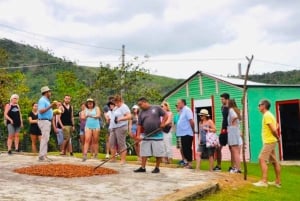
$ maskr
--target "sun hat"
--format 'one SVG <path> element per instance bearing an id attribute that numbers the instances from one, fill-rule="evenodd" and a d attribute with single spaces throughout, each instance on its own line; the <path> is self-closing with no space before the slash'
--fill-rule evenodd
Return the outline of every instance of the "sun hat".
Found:
<path id="1" fill-rule="evenodd" d="M 209 113 L 207 109 L 201 109 L 199 115 L 202 116 L 210 116 Z"/>
<path id="2" fill-rule="evenodd" d="M 85 101 L 88 102 L 96 102 L 91 98 L 89 98 Z"/>
<path id="3" fill-rule="evenodd" d="M 134 109 L 138 109 L 140 108 L 136 105 L 135 105 L 131 108 Z"/>
<path id="4" fill-rule="evenodd" d="M 48 86 L 44 86 L 41 88 L 41 92 L 42 94 L 46 92 L 51 91 L 51 90 Z"/>
<path id="5" fill-rule="evenodd" d="M 104 105 L 103 109 L 104 113 L 107 113 L 110 109 L 108 105 Z"/>

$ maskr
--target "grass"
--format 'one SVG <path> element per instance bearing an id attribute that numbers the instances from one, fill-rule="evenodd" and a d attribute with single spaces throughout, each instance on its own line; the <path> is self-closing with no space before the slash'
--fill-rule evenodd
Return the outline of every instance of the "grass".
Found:
<path id="1" fill-rule="evenodd" d="M 279 189 L 270 185 L 268 188 L 256 187 L 252 185 L 252 182 L 255 182 L 259 180 L 261 175 L 260 169 L 258 164 L 249 163 L 247 164 L 248 170 L 248 177 L 247 181 L 237 182 L 237 185 L 232 184 L 228 185 L 225 184 L 221 185 L 221 190 L 217 193 L 209 196 L 201 200 L 218 201 L 228 201 L 230 198 L 230 201 L 267 201 L 296 200 L 300 200 L 300 194 L 298 193 L 300 184 L 300 166 L 282 166 L 281 173 L 282 184 L 282 188 Z M 269 164 L 269 181 L 273 181 L 275 177 L 273 167 Z M 229 167 L 229 163 L 226 162 L 222 165 L 225 167 Z M 243 178 L 242 174 L 240 178 Z"/>
<path id="2" fill-rule="evenodd" d="M 200 200 L 219 201 L 272 201 L 295 200 L 300 200 L 300 193 L 298 192 L 300 189 L 300 166 L 282 166 L 281 172 L 282 188 L 279 189 L 270 185 L 268 188 L 256 187 L 251 184 L 257 181 L 260 179 L 261 174 L 259 165 L 256 163 L 247 163 L 248 171 L 248 177 L 247 181 L 243 181 L 243 175 L 235 175 L 231 177 L 238 177 L 238 180 L 234 179 L 233 182 L 229 182 L 220 181 L 220 188 L 222 189 L 215 194 L 214 193 Z M 269 164 L 269 181 L 273 181 L 275 177 L 273 167 Z M 208 160 L 201 160 L 201 170 L 208 170 Z M 223 172 L 226 172 L 228 167 L 230 166 L 230 162 L 222 162 Z M 138 157 L 134 156 L 127 156 L 126 161 L 136 161 Z M 105 159 L 105 154 L 99 154 L 98 159 Z M 83 154 L 79 153 L 75 153 L 74 156 L 81 158 Z M 149 158 L 149 162 L 155 162 L 155 158 Z M 50 155 L 58 155 L 58 153 L 51 152 Z M 174 160 L 173 163 L 177 164 L 178 160 Z M 195 162 L 193 162 L 193 167 L 195 167 Z"/>

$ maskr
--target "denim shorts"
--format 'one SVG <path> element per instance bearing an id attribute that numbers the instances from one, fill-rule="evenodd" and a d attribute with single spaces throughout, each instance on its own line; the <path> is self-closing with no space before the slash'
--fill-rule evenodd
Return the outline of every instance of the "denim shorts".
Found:
<path id="1" fill-rule="evenodd" d="M 57 137 L 57 141 L 58 145 L 61 145 L 62 144 L 64 140 L 63 131 L 62 129 L 58 129 Z"/>
<path id="2" fill-rule="evenodd" d="M 201 152 L 201 153 L 205 152 L 209 155 L 207 156 L 213 156 L 215 152 L 215 147 L 211 147 L 207 148 L 206 145 L 207 144 L 199 144 L 197 148 L 197 152 Z"/>

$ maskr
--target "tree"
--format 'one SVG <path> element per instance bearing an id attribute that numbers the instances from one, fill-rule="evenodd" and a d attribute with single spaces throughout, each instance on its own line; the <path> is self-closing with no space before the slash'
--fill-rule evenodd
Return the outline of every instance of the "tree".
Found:
<path id="1" fill-rule="evenodd" d="M 8 54 L 7 53 L 4 49 L 0 48 L 0 66 L 4 66 L 7 65 L 8 58 Z"/>
<path id="2" fill-rule="evenodd" d="M 63 100 L 64 96 L 69 94 L 72 98 L 72 104 L 77 107 L 84 101 L 85 101 L 89 93 L 89 90 L 83 82 L 78 79 L 74 72 L 70 71 L 65 71 L 61 72 L 57 72 L 56 77 L 55 84 L 53 88 L 53 99 L 59 100 Z"/>
<path id="3" fill-rule="evenodd" d="M 101 104 L 105 104 L 108 96 L 117 94 L 121 94 L 126 103 L 130 105 L 136 104 L 137 99 L 142 96 L 146 97 L 153 103 L 157 103 L 161 100 L 161 95 L 156 87 L 151 86 L 151 82 L 152 78 L 147 69 L 141 67 L 141 64 L 135 65 L 132 63 L 128 63 L 123 66 L 112 67 L 108 66 L 102 66 L 99 68 L 98 75 L 94 83 L 91 87 L 91 96 L 95 97 Z"/>
<path id="4" fill-rule="evenodd" d="M 5 69 L 0 69 L 0 105 L 2 110 L 4 106 L 4 105 L 9 102 L 9 99 L 12 94 L 17 94 L 21 97 L 19 98 L 24 98 L 24 101 L 20 102 L 23 104 L 20 106 L 26 106 L 29 100 L 26 96 L 26 94 L 29 90 L 25 83 L 26 81 L 25 77 L 22 73 L 17 71 L 17 72 L 8 73 Z M 7 53 L 4 49 L 0 49 L 0 66 L 4 66 L 7 65 L 8 58 L 8 54 Z"/>

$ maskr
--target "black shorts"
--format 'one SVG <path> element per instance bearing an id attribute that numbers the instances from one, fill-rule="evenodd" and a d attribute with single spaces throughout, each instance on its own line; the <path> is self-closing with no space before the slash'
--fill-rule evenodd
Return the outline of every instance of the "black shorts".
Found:
<path id="1" fill-rule="evenodd" d="M 219 137 L 219 142 L 221 146 L 226 146 L 228 141 L 228 134 L 220 134 Z"/>

